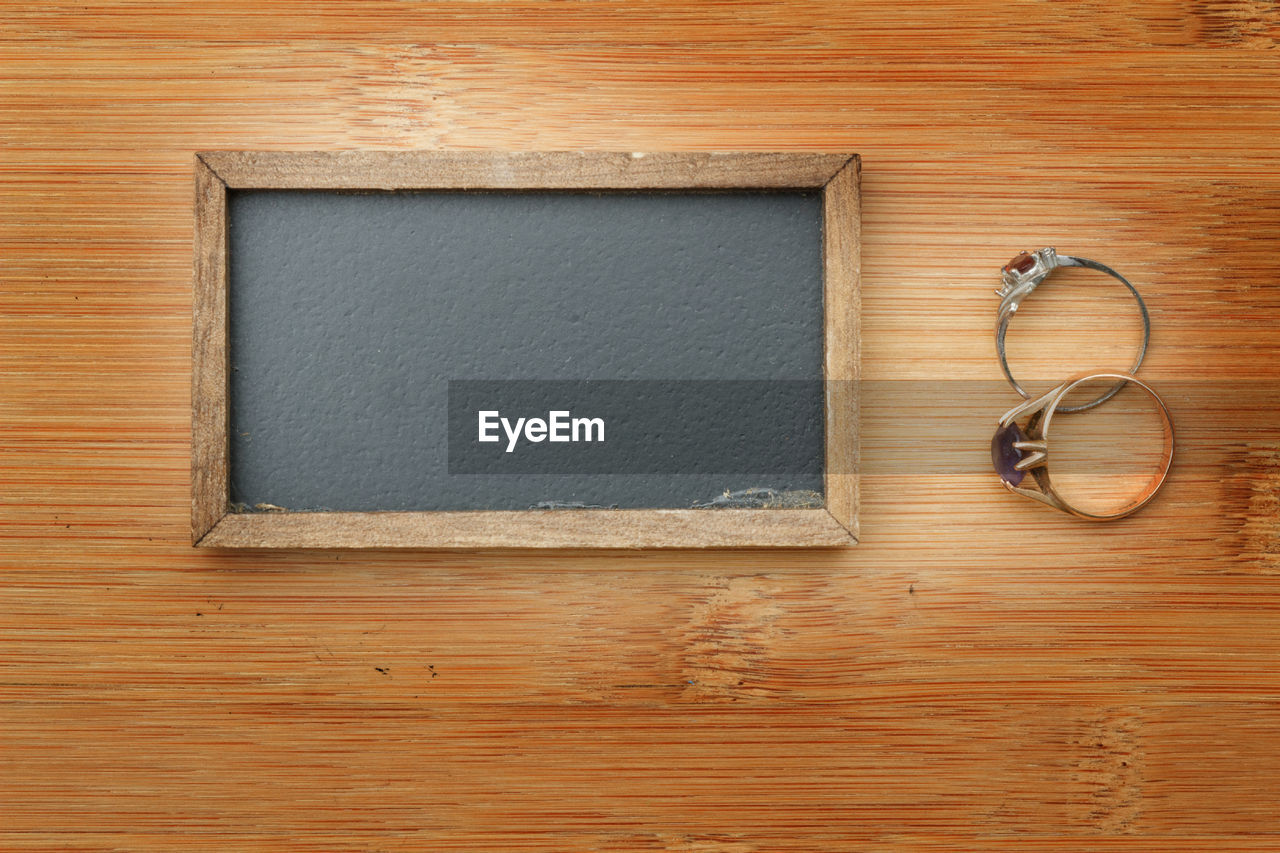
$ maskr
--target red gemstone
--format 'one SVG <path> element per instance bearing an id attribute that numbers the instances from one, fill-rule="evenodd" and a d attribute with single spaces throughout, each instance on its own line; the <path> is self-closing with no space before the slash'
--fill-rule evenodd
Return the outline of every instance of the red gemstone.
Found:
<path id="1" fill-rule="evenodd" d="M 1024 453 L 1013 445 L 1024 440 L 1024 435 L 1015 422 L 998 429 L 991 442 L 991 449 L 993 466 L 1001 479 L 1013 486 L 1019 485 L 1025 476 L 1025 472 L 1016 468 L 1017 463 L 1022 460 Z"/>
<path id="2" fill-rule="evenodd" d="M 1004 268 L 1004 272 L 1011 272 L 1020 274 L 1024 274 L 1032 270 L 1036 264 L 1036 257 L 1026 252 L 1022 252 L 1007 264 Z"/>

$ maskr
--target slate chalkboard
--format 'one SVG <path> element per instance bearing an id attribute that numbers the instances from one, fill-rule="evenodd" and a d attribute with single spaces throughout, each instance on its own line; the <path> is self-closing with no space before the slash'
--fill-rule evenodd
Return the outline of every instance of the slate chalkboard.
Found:
<path id="1" fill-rule="evenodd" d="M 250 508 L 260 504 L 299 510 L 522 510 L 541 506 L 694 507 L 740 492 L 743 505 L 821 505 L 823 455 L 821 200 L 816 191 L 761 193 L 365 193 L 251 190 L 230 193 L 231 500 Z M 746 459 L 728 469 L 688 474 L 723 441 L 686 441 L 662 473 L 625 473 L 670 444 L 615 438 L 625 407 L 575 398 L 572 411 L 615 412 L 603 449 L 619 451 L 604 467 L 582 448 L 565 445 L 547 473 L 450 474 L 449 381 L 474 380 L 660 380 L 673 388 L 643 401 L 644 410 L 709 432 L 724 421 L 753 435 L 761 448 L 790 445 L 800 435 L 809 463 L 778 472 Z M 532 383 L 493 397 L 490 406 L 525 415 L 567 408 L 571 398 L 551 383 Z M 812 380 L 742 386 L 701 382 L 694 396 L 717 404 L 696 408 L 679 392 L 680 380 Z M 521 448 L 494 461 L 517 463 L 532 450 Z M 745 393 L 753 400 L 749 408 L 730 404 Z"/>
<path id="2" fill-rule="evenodd" d="M 858 158 L 839 154 L 689 154 L 422 152 L 204 153 L 197 155 L 192 477 L 193 543 L 209 547 L 674 547 L 846 545 L 856 537 Z"/>

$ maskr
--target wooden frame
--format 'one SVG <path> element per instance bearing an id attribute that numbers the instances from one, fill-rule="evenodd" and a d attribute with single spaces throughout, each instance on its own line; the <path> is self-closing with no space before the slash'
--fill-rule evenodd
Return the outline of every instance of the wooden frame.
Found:
<path id="1" fill-rule="evenodd" d="M 574 548 L 834 547 L 856 543 L 858 498 L 859 236 L 859 162 L 856 155 L 787 153 L 699 153 L 280 152 L 205 152 L 195 155 L 195 240 L 192 413 L 192 542 L 198 546 L 228 548 L 480 548 L 499 547 Z M 304 189 L 399 190 L 416 189 L 609 190 L 820 189 L 823 197 L 825 430 L 826 440 L 825 507 L 812 509 L 681 509 L 532 511 L 234 513 L 229 506 L 228 298 L 227 189 Z"/>

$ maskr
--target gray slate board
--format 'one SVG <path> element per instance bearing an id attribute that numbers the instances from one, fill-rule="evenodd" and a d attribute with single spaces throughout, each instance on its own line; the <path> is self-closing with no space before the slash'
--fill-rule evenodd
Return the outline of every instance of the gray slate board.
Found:
<path id="1" fill-rule="evenodd" d="M 263 502 L 296 510 L 408 510 L 525 509 L 542 504 L 686 508 L 731 492 L 760 488 L 821 491 L 822 397 L 818 383 L 797 407 L 793 384 L 774 402 L 765 397 L 745 430 L 784 442 L 802 421 L 816 462 L 808 471 L 762 482 L 759 472 L 627 474 L 591 473 L 448 475 L 446 394 L 450 379 L 820 380 L 822 372 L 821 199 L 816 193 L 503 193 L 264 191 L 230 193 L 231 499 L 250 506 Z"/>

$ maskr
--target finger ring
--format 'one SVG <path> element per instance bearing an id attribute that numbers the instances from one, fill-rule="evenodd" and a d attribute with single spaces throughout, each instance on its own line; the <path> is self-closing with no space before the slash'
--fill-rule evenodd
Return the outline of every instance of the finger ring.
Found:
<path id="1" fill-rule="evenodd" d="M 1030 394 L 1014 379 L 1007 362 L 1005 339 L 1011 317 L 1017 310 L 1022 299 L 1028 295 L 1058 267 L 1083 267 L 1106 273 L 1125 285 L 1137 301 L 1142 316 L 1143 328 L 1142 342 L 1136 360 L 1127 375 L 1136 374 L 1143 361 L 1150 337 L 1150 320 L 1144 301 L 1135 287 L 1116 271 L 1101 263 L 1087 259 L 1058 254 L 1052 247 L 1033 252 L 1022 252 L 1002 268 L 1002 285 L 995 293 L 1001 297 L 996 326 L 996 346 L 1001 367 L 1008 381 L 1015 391 L 1025 399 L 1030 399 Z M 1058 412 L 1067 413 L 1086 410 L 1101 404 L 1117 394 L 1126 383 L 1121 380 L 1099 397 L 1083 404 L 1059 408 Z"/>
<path id="2" fill-rule="evenodd" d="M 1150 387 L 1130 375 L 1117 373 L 1098 373 L 1079 376 L 1065 382 L 1039 398 L 1022 403 L 1001 416 L 991 446 L 993 464 L 1004 486 L 1013 492 L 1044 503 L 1061 511 L 1086 519 L 1100 521 L 1122 518 L 1138 510 L 1151 500 L 1164 482 L 1171 465 L 1174 446 L 1174 433 L 1171 417 L 1163 401 Z M 1088 512 L 1071 505 L 1053 488 L 1049 473 L 1049 427 L 1055 413 L 1070 411 L 1059 404 L 1071 391 L 1092 380 L 1116 380 L 1119 388 L 1131 383 L 1142 389 L 1154 400 L 1162 421 L 1164 446 L 1159 469 L 1136 498 L 1114 511 L 1102 514 Z M 1038 490 L 1021 486 L 1027 472 L 1031 473 Z M 1019 427 L 1016 420 L 1029 415 L 1026 427 Z"/>

